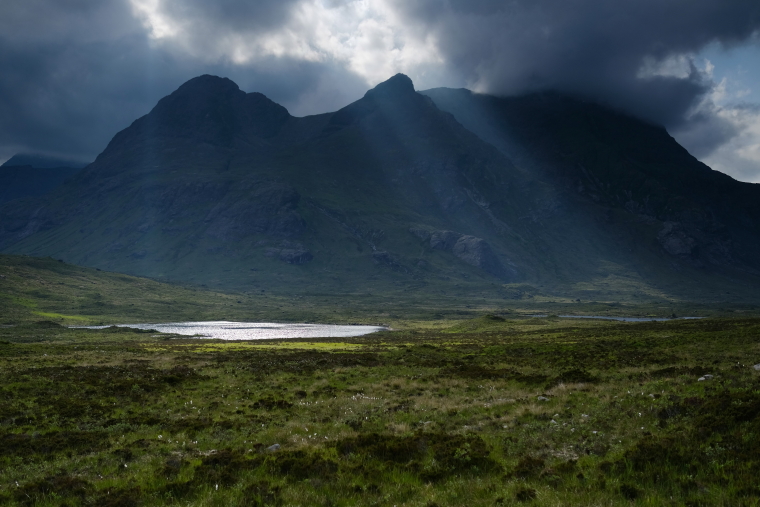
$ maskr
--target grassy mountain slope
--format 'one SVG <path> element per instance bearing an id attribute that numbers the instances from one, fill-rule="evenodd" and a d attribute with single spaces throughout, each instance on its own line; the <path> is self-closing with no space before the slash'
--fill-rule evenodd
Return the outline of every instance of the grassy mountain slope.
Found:
<path id="1" fill-rule="evenodd" d="M 12 324 L 31 321 L 48 320 L 73 325 L 79 324 L 110 323 L 146 321 L 237 318 L 252 306 L 248 300 L 244 310 L 237 302 L 241 296 L 166 284 L 147 279 L 75 266 L 54 259 L 1 255 L 0 260 L 0 324 Z M 263 296 L 258 304 L 267 304 Z"/>
<path id="2" fill-rule="evenodd" d="M 263 291 L 223 292 L 190 285 L 167 284 L 155 280 L 71 265 L 51 258 L 0 255 L 0 326 L 42 321 L 52 321 L 67 325 L 112 324 L 136 322 L 199 321 L 205 320 L 331 322 L 383 323 L 404 328 L 409 320 L 452 319 L 468 318 L 483 312 L 506 311 L 502 299 L 429 297 L 422 303 L 419 296 L 401 292 L 391 295 L 361 293 L 350 296 L 318 293 L 305 296 L 282 296 Z M 666 315 L 673 305 L 662 304 L 645 309 L 655 315 Z M 602 306 L 584 308 L 592 312 L 609 312 L 610 308 Z M 520 309 L 521 313 L 536 311 L 529 305 Z"/>
<path id="3" fill-rule="evenodd" d="M 298 119 L 283 115 L 283 110 L 261 96 L 254 97 L 267 112 L 260 129 L 239 128 L 247 122 L 228 115 L 249 97 L 219 79 L 201 79 L 187 98 L 189 84 L 158 105 L 155 111 L 118 135 L 96 161 L 41 209 L 9 209 L 4 238 L 9 251 L 41 255 L 53 253 L 77 263 L 159 277 L 222 285 L 270 289 L 304 283 L 313 288 L 352 290 L 358 287 L 388 291 L 396 284 L 413 286 L 457 279 L 462 285 L 475 287 L 524 278 L 506 252 L 525 257 L 518 234 L 508 235 L 490 250 L 494 268 L 485 272 L 473 262 L 463 262 L 446 250 L 427 247 L 409 229 L 422 224 L 421 231 L 449 230 L 479 238 L 489 233 L 488 216 L 477 203 L 486 194 L 511 182 L 503 208 L 516 217 L 526 196 L 519 176 L 510 175 L 511 164 L 502 155 L 435 108 L 429 100 L 415 93 L 408 78 L 403 77 L 330 117 Z M 186 113 L 197 106 L 198 114 Z"/>
<path id="4" fill-rule="evenodd" d="M 727 291 L 751 300 L 756 286 L 746 255 L 755 245 L 738 229 L 727 249 L 720 218 L 715 220 L 705 202 L 694 197 L 671 215 L 651 215 L 636 206 L 655 201 L 640 190 L 654 181 L 664 199 L 669 188 L 651 175 L 659 165 L 678 167 L 686 174 L 710 169 L 684 166 L 687 155 L 668 145 L 635 157 L 637 143 L 605 126 L 593 128 L 607 114 L 577 102 L 544 105 L 525 99 L 516 125 L 499 102 L 485 104 L 468 97 L 442 101 L 443 92 L 416 93 L 410 79 L 400 74 L 366 93 L 365 97 L 334 113 L 297 119 L 261 94 L 242 92 L 229 80 L 204 75 L 188 82 L 115 137 L 96 161 L 46 199 L 0 207 L 0 246 L 5 252 L 59 257 L 73 263 L 115 271 L 254 293 L 376 295 L 407 301 L 454 298 L 512 299 L 544 294 L 563 300 L 654 301 L 666 298 L 712 301 Z M 573 191 L 574 175 L 591 171 L 594 190 Z M 616 176 L 614 189 L 602 181 L 603 171 Z M 656 208 L 668 210 L 681 200 L 665 200 Z M 747 204 L 743 217 L 752 222 L 755 210 Z M 618 123 L 639 128 L 640 122 L 623 118 Z M 684 195 L 703 195 L 691 186 Z M 628 201 L 617 201 L 633 191 Z"/>

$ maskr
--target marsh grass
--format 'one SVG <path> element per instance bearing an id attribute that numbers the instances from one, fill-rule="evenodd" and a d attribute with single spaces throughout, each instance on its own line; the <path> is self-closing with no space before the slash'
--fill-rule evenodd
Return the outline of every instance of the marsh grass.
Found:
<path id="1" fill-rule="evenodd" d="M 10 505 L 203 505 L 408 505 L 759 505 L 760 461 L 760 374 L 751 367 L 760 361 L 760 319 L 714 319 L 631 324 L 555 319 L 497 320 L 485 317 L 441 329 L 435 326 L 376 334 L 354 339 L 240 342 L 169 338 L 125 329 L 81 330 L 43 322 L 0 329 L 0 502 Z"/>

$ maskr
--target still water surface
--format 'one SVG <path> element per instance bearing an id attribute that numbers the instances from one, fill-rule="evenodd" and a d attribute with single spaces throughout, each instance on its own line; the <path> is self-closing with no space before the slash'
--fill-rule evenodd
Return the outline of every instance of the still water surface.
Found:
<path id="1" fill-rule="evenodd" d="M 210 321 L 208 322 L 189 322 L 146 324 L 134 324 L 118 325 L 118 327 L 127 327 L 146 330 L 155 330 L 159 332 L 228 340 L 247 340 L 270 339 L 299 338 L 335 338 L 360 336 L 387 329 L 379 326 L 353 325 L 342 325 L 275 323 L 231 322 L 227 321 Z M 87 326 L 92 329 L 101 329 L 109 326 Z"/>

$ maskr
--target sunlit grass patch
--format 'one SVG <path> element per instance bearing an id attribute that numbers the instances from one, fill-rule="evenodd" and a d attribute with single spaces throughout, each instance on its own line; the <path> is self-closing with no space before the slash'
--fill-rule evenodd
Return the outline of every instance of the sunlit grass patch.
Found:
<path id="1" fill-rule="evenodd" d="M 83 322 L 94 322 L 97 318 L 92 317 L 77 315 L 66 315 L 58 313 L 49 312 L 45 312 L 35 311 L 33 314 L 41 317 L 53 319 L 66 321 Z"/>

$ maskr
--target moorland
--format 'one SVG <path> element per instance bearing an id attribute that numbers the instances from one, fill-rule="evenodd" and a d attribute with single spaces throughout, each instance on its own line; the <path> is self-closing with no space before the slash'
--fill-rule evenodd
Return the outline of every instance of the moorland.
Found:
<path id="1" fill-rule="evenodd" d="M 435 316 L 425 308 L 414 318 L 394 318 L 394 330 L 351 339 L 232 342 L 198 339 L 118 328 L 76 329 L 61 324 L 201 319 L 276 319 L 305 302 L 264 295 L 227 294 L 72 266 L 52 259 L 3 257 L 0 342 L 0 500 L 7 505 L 96 505 L 101 506 L 174 505 L 439 505 L 758 505 L 760 394 L 760 323 L 751 308 L 742 314 L 724 312 L 705 319 L 628 323 L 529 316 L 527 310 L 487 302 Z M 311 319 L 326 322 L 336 318 L 317 299 Z M 357 321 L 372 321 L 378 314 L 352 307 Z M 606 307 L 615 311 L 635 311 L 634 307 Z"/>
<path id="2" fill-rule="evenodd" d="M 17 190 L 0 208 L 0 253 L 0 276 L 0 504 L 74 506 L 435 506 L 549 505 L 760 505 L 760 460 L 759 186 L 736 181 L 698 162 L 661 127 L 587 101 L 549 92 L 517 97 L 489 97 L 464 90 L 436 89 L 418 93 L 408 76 L 396 75 L 337 112 L 298 118 L 260 93 L 245 93 L 229 79 L 202 75 L 183 84 L 114 138 L 94 162 L 53 185 L 42 185 L 23 165 L 3 169 Z M 389 330 L 352 339 L 223 341 L 127 329 L 114 324 L 213 320 L 383 324 Z M 671 318 L 665 321 L 623 322 L 571 319 L 564 316 Z"/>

